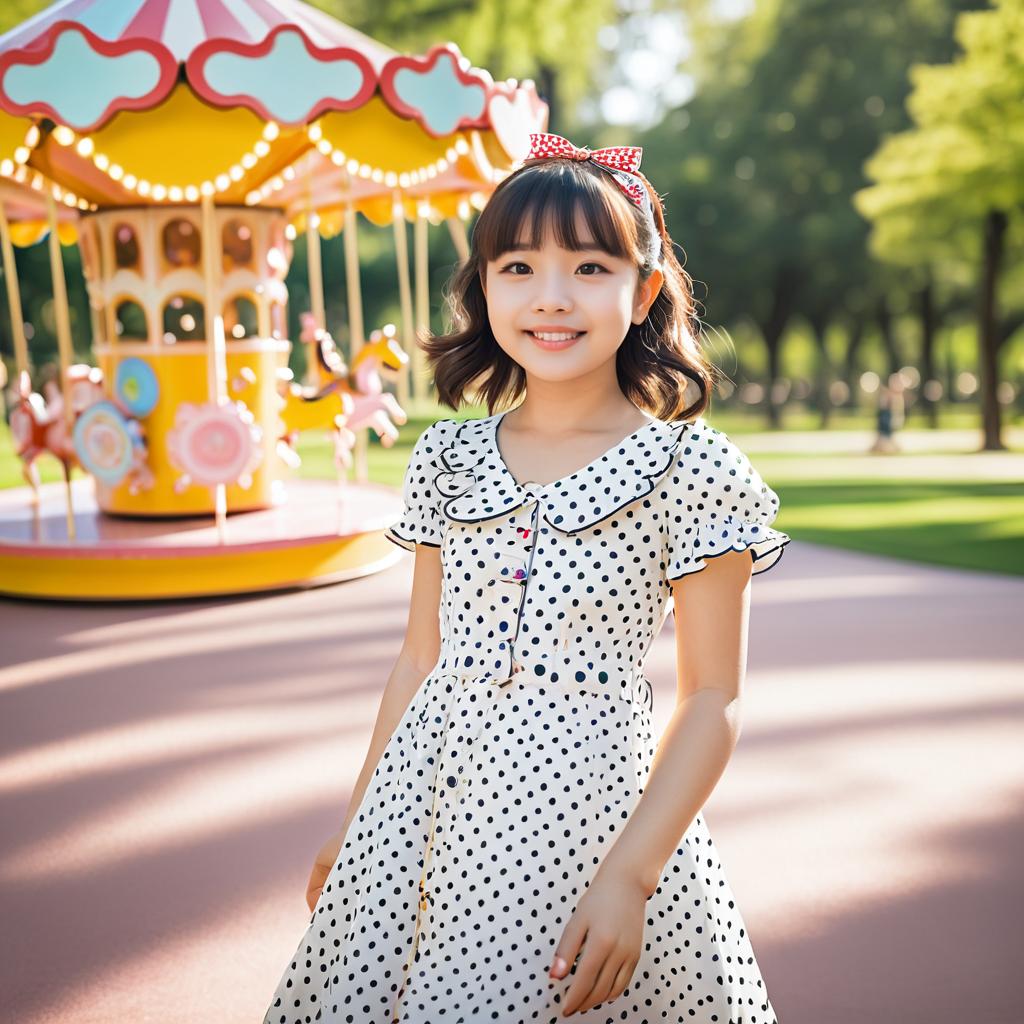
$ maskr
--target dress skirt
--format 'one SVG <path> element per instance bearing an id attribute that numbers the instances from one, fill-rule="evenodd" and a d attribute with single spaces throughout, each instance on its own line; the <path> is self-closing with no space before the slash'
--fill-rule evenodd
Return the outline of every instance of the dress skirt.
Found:
<path id="1" fill-rule="evenodd" d="M 593 693 L 521 676 L 504 685 L 435 667 L 414 696 L 384 750 L 294 955 L 278 984 L 263 1024 L 438 1024 L 466 1024 L 471 1021 L 601 1024 L 777 1024 L 740 912 L 702 815 L 696 815 L 648 902 L 640 960 L 626 989 L 618 997 L 566 1018 L 560 1012 L 576 971 L 554 980 L 547 975 L 565 925 L 640 796 L 655 753 L 649 681 L 641 677 L 635 691 Z"/>

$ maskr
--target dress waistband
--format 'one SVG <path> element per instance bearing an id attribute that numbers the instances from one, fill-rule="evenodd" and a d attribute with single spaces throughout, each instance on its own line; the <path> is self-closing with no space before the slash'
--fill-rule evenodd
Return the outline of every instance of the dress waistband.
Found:
<path id="1" fill-rule="evenodd" d="M 608 668 L 576 654 L 564 652 L 527 652 L 519 661 L 509 658 L 512 669 L 491 667 L 484 663 L 478 651 L 461 651 L 443 647 L 433 672 L 457 675 L 465 684 L 491 685 L 501 688 L 517 685 L 549 687 L 560 690 L 585 692 L 601 696 L 615 697 L 653 708 L 653 691 L 642 664 L 625 671 L 613 667 Z"/>

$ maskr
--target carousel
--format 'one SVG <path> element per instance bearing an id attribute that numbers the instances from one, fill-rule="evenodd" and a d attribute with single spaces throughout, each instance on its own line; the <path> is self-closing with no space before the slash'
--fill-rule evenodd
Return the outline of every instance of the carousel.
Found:
<path id="1" fill-rule="evenodd" d="M 0 594 L 53 599 L 152 599 L 238 593 L 335 582 L 378 571 L 402 556 L 382 533 L 401 513 L 400 494 L 367 480 L 366 455 L 371 428 L 384 446 L 394 444 L 409 399 L 426 395 L 428 383 L 414 338 L 429 325 L 428 236 L 431 227 L 447 229 L 459 258 L 467 256 L 466 221 L 528 150 L 530 132 L 546 130 L 547 109 L 531 82 L 495 81 L 446 42 L 419 56 L 401 55 L 297 0 L 195 0 L 187 20 L 166 19 L 164 0 L 63 0 L 0 38 L 0 239 L 14 353 L 6 394 L 11 433 L 26 485 L 0 492 Z M 38 384 L 22 313 L 14 247 L 48 243 L 60 371 L 57 379 Z M 366 331 L 363 321 L 357 236 L 363 221 L 393 235 L 399 322 Z M 287 272 L 300 235 L 306 248 L 311 308 L 299 314 L 308 370 L 298 382 L 289 368 Z M 61 245 L 78 244 L 89 300 L 88 361 L 74 357 Z M 343 234 L 347 318 L 335 342 L 326 325 L 320 238 Z M 333 440 L 335 480 L 295 479 L 298 437 L 307 430 L 326 431 Z M 65 469 L 63 483 L 40 484 L 35 460 L 54 455 Z"/>

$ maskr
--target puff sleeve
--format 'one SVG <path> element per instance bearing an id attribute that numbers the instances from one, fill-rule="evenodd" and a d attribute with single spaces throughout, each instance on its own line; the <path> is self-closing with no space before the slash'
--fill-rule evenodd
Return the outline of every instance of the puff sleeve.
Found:
<path id="1" fill-rule="evenodd" d="M 669 476 L 666 487 L 665 542 L 666 578 L 674 580 L 707 567 L 707 560 L 732 550 L 751 550 L 754 575 L 775 566 L 791 537 L 772 527 L 780 508 L 778 496 L 763 480 L 748 458 L 725 433 L 700 422 L 682 436 L 677 460 Z"/>
<path id="2" fill-rule="evenodd" d="M 405 472 L 402 490 L 404 509 L 400 518 L 385 530 L 385 536 L 399 546 L 411 551 L 419 544 L 441 547 L 444 528 L 444 518 L 440 512 L 433 480 L 438 471 L 435 461 L 444 443 L 445 425 L 452 421 L 437 421 L 421 433 L 414 446 Z"/>

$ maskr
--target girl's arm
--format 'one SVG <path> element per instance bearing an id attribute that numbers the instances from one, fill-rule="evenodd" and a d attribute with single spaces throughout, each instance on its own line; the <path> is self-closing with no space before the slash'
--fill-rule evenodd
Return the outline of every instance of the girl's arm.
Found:
<path id="1" fill-rule="evenodd" d="M 440 649 L 439 609 L 441 597 L 442 575 L 440 548 L 417 543 L 407 625 L 404 641 L 385 686 L 365 763 L 354 787 L 341 833 L 345 834 L 358 809 L 384 749 L 413 697 L 437 661 Z"/>
<path id="2" fill-rule="evenodd" d="M 677 672 L 677 705 L 661 739 L 643 793 L 620 836 L 602 862 L 601 872 L 610 872 L 636 883 L 649 898 L 657 888 L 664 868 L 693 819 L 707 801 L 729 761 L 741 731 L 741 692 L 745 673 L 752 559 L 749 551 L 732 551 L 708 560 L 707 568 L 673 581 Z"/>
<path id="3" fill-rule="evenodd" d="M 583 945 L 582 959 L 564 1000 L 563 1016 L 585 1010 L 624 991 L 641 956 L 646 902 L 657 889 L 664 867 L 725 769 L 740 734 L 740 697 L 745 668 L 750 579 L 753 566 L 749 551 L 733 551 L 708 559 L 705 568 L 673 581 L 678 685 L 676 707 L 660 741 L 643 792 L 620 835 L 603 860 L 561 937 L 550 974 L 555 979 L 565 977 Z"/>

